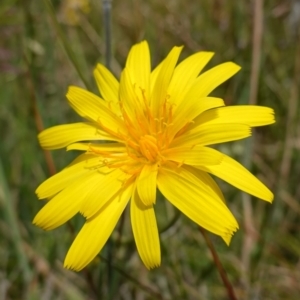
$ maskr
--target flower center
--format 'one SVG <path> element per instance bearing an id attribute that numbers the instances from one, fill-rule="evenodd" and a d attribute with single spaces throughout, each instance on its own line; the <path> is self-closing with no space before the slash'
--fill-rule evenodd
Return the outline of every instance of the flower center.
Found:
<path id="1" fill-rule="evenodd" d="M 128 159 L 124 160 L 123 165 L 140 167 L 141 164 L 156 163 L 160 164 L 165 162 L 165 159 L 161 152 L 168 148 L 173 138 L 169 129 L 172 128 L 173 122 L 173 105 L 169 101 L 169 95 L 166 95 L 165 98 L 159 106 L 151 105 L 149 99 L 147 99 L 145 90 L 133 83 L 132 90 L 132 94 L 130 99 L 120 99 L 119 103 L 121 116 L 114 116 L 118 122 L 122 121 L 124 125 L 123 130 L 114 131 L 100 122 L 101 120 L 98 121 L 103 130 L 111 135 L 116 137 L 119 141 L 123 140 L 127 150 Z M 120 167 L 120 157 L 119 154 L 116 161 L 111 160 L 109 163 L 111 167 Z M 116 157 L 117 155 L 109 154 L 109 158 Z"/>
<path id="2" fill-rule="evenodd" d="M 150 135 L 143 135 L 139 140 L 140 151 L 142 155 L 146 158 L 151 162 L 155 162 L 157 159 L 157 158 L 159 151 L 156 138 Z"/>

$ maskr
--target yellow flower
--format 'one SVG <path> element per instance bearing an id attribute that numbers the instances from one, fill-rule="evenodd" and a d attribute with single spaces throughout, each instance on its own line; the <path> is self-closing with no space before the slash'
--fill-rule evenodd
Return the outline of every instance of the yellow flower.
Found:
<path id="1" fill-rule="evenodd" d="M 81 270 L 97 255 L 107 241 L 130 199 L 130 212 L 132 229 L 139 255 L 148 269 L 160 266 L 160 243 L 154 209 L 157 187 L 165 198 L 193 221 L 213 233 L 222 237 L 227 244 L 238 227 L 236 220 L 227 207 L 221 191 L 215 182 L 208 173 L 217 176 L 238 188 L 261 199 L 271 202 L 274 196 L 262 183 L 240 164 L 231 158 L 207 146 L 245 138 L 251 135 L 251 127 L 267 125 L 275 122 L 273 110 L 267 107 L 251 106 L 241 106 L 225 107 L 223 99 L 207 96 L 219 85 L 239 71 L 240 67 L 231 62 L 224 63 L 198 75 L 214 54 L 210 52 L 199 52 L 189 57 L 176 66 L 182 47 L 174 47 L 165 59 L 152 72 L 148 44 L 144 41 L 132 47 L 119 83 L 105 67 L 99 64 L 93 72 L 103 99 L 79 87 L 70 87 L 67 94 L 67 99 L 74 110 L 88 121 L 87 122 L 55 126 L 42 132 L 38 137 L 42 147 L 49 150 L 64 148 L 83 151 L 70 165 L 41 184 L 36 191 L 39 199 L 50 198 L 49 202 L 44 206 L 36 216 L 33 223 L 47 230 L 60 226 L 79 212 L 86 218 L 86 222 L 74 241 L 66 257 L 64 264 L 66 268 Z"/>

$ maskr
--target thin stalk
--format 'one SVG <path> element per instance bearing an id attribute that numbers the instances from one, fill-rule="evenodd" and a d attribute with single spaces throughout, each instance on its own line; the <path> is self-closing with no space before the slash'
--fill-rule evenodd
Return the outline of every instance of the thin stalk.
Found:
<path id="1" fill-rule="evenodd" d="M 250 77 L 250 86 L 249 105 L 256 105 L 257 101 L 260 73 L 260 68 L 262 52 L 263 26 L 263 0 L 255 0 L 253 4 L 254 11 L 253 20 L 252 49 L 251 74 Z M 242 194 L 243 214 L 245 233 L 241 253 L 241 258 L 243 269 L 242 276 L 246 291 L 245 299 L 249 298 L 250 287 L 249 278 L 249 271 L 251 259 L 251 254 L 255 245 L 255 228 L 253 214 L 253 210 L 251 202 L 251 195 L 244 193 Z M 246 168 L 251 169 L 252 166 L 253 150 L 255 146 L 255 133 L 252 138 L 245 141 L 245 154 L 243 158 L 243 162 Z"/>
<path id="2" fill-rule="evenodd" d="M 228 297 L 231 300 L 237 300 L 237 298 L 235 295 L 234 290 L 227 276 L 226 272 L 223 267 L 215 249 L 210 239 L 205 230 L 201 227 L 199 227 L 200 231 L 202 234 L 211 253 L 214 261 L 214 263 L 217 268 L 223 282 L 224 286 L 225 286 L 227 291 Z"/>

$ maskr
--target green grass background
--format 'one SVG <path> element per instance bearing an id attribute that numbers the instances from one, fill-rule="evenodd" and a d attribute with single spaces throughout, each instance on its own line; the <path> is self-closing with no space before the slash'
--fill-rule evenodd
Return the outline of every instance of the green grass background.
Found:
<path id="1" fill-rule="evenodd" d="M 43 204 L 35 195 L 35 188 L 54 172 L 62 169 L 75 155 L 62 150 L 46 153 L 40 148 L 37 139 L 38 131 L 51 126 L 81 120 L 67 105 L 65 95 L 69 85 L 87 86 L 98 94 L 91 74 L 97 62 L 105 63 L 105 49 L 103 25 L 103 3 L 99 0 L 65 1 L 1 0 L 0 8 L 0 299 L 195 299 L 227 299 L 227 292 L 220 278 L 204 239 L 196 225 L 159 199 L 156 209 L 161 234 L 162 264 L 158 269 L 147 271 L 141 262 L 132 239 L 128 210 L 112 236 L 111 248 L 105 247 L 101 253 L 102 258 L 97 258 L 82 272 L 76 273 L 62 268 L 62 260 L 84 220 L 79 216 L 54 231 L 46 232 L 32 225 L 31 221 Z M 174 45 L 185 45 L 181 59 L 199 50 L 208 50 L 216 53 L 208 68 L 226 61 L 233 61 L 242 66 L 242 70 L 213 93 L 222 97 L 228 105 L 253 103 L 272 107 L 276 113 L 276 124 L 254 130 L 253 138 L 223 145 L 219 148 L 243 163 L 275 193 L 275 199 L 272 205 L 244 194 L 231 186 L 219 181 L 229 206 L 241 226 L 228 248 L 219 237 L 209 235 L 217 251 L 238 299 L 300 299 L 300 225 L 299 221 L 300 207 L 300 113 L 299 104 L 300 70 L 300 0 L 240 1 L 213 0 L 193 1 L 168 0 L 164 1 L 114 0 L 112 4 L 112 71 L 118 78 L 131 45 L 143 39 L 149 40 L 153 66 L 160 62 Z M 105 259 L 111 252 L 113 261 L 109 265 Z"/>

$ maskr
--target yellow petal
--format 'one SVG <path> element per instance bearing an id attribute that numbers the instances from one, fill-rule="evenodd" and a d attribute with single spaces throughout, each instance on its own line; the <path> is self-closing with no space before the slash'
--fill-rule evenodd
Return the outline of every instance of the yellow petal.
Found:
<path id="1" fill-rule="evenodd" d="M 220 236 L 225 237 L 231 236 L 238 229 L 238 225 L 234 217 L 229 210 L 222 199 L 220 199 L 217 191 L 212 190 L 213 186 L 208 186 L 201 179 L 197 177 L 186 168 L 176 168 L 172 169 L 170 166 L 164 165 L 162 170 L 159 172 L 157 180 L 158 187 L 167 200 L 168 200 L 188 217 L 196 223 L 206 229 Z"/>
<path id="2" fill-rule="evenodd" d="M 250 194 L 267 201 L 272 203 L 273 198 L 273 194 L 267 187 L 245 168 L 239 163 L 233 159 L 228 156 L 224 154 L 224 157 L 222 161 L 219 165 L 205 166 L 198 167 L 199 168 L 212 174 L 220 178 L 234 186 Z"/>
<path id="3" fill-rule="evenodd" d="M 156 81 L 154 84 L 153 91 L 151 97 L 151 105 L 154 116 L 158 116 L 158 112 L 161 105 L 166 99 L 168 87 L 170 82 L 178 59 L 183 47 L 173 47 L 173 48 L 168 55 L 164 61 L 157 76 Z"/>
<path id="4" fill-rule="evenodd" d="M 118 140 L 118 139 L 105 132 L 95 125 L 91 123 L 74 123 L 72 124 L 68 124 L 55 126 L 47 129 L 41 132 L 38 136 L 39 141 L 41 145 L 44 149 L 51 150 L 63 148 L 75 142 L 83 141 L 88 140 L 103 140 L 114 141 Z"/>
<path id="5" fill-rule="evenodd" d="M 158 64 L 160 65 L 157 65 L 151 73 L 150 76 L 150 87 L 151 95 L 152 95 L 154 88 L 157 78 L 157 77 L 160 72 L 161 68 L 163 65 L 164 59 L 163 61 Z"/>
<path id="6" fill-rule="evenodd" d="M 155 214 L 153 207 L 153 205 L 145 206 L 141 200 L 138 194 L 137 190 L 135 190 L 131 202 L 130 212 L 131 218 L 132 229 L 138 252 L 143 262 L 148 269 L 151 269 L 159 266 L 161 262 L 160 246 L 159 237 Z"/>
<path id="7" fill-rule="evenodd" d="M 200 146 L 196 146 L 192 147 L 188 146 L 186 147 L 169 148 L 168 150 L 162 152 L 162 154 L 167 160 L 171 160 L 180 164 L 181 165 L 185 164 L 197 166 L 202 165 L 210 165 L 219 164 L 223 158 L 223 154 L 213 149 L 206 147 Z"/>
<path id="8" fill-rule="evenodd" d="M 176 111 L 177 106 L 183 100 L 186 93 L 197 77 L 202 70 L 212 57 L 214 53 L 210 52 L 199 52 L 195 54 L 190 56 L 181 62 L 175 69 L 172 79 L 168 88 L 168 93 L 170 96 L 170 103 L 174 104 L 174 111 Z"/>
<path id="9" fill-rule="evenodd" d="M 173 126 L 170 127 L 170 136 L 171 138 L 175 136 L 179 130 L 187 124 L 193 123 L 194 118 L 201 114 L 207 110 L 212 109 L 218 107 L 224 106 L 224 101 L 219 98 L 210 97 L 206 97 L 201 99 L 194 99 L 197 101 L 190 101 L 184 102 L 184 101 L 179 104 L 178 108 L 174 114 L 173 121 Z"/>
<path id="10" fill-rule="evenodd" d="M 137 112 L 140 116 L 142 113 L 143 108 L 141 105 L 143 102 L 141 98 L 142 97 L 140 89 L 132 84 L 129 71 L 126 67 L 121 74 L 120 85 L 120 98 L 122 101 L 123 106 L 126 112 L 130 118 L 131 120 L 135 120 L 136 114 Z"/>
<path id="11" fill-rule="evenodd" d="M 87 162 L 92 160 L 95 163 L 99 161 L 99 157 L 94 155 L 88 154 L 84 154 L 79 156 L 75 161 L 60 172 L 49 178 L 45 181 L 37 188 L 36 193 L 39 199 L 49 198 L 53 196 L 71 184 L 75 180 L 80 177 L 84 176 L 92 170 L 86 168 Z"/>
<path id="12" fill-rule="evenodd" d="M 202 145 L 202 146 L 215 144 L 237 140 L 245 138 L 251 136 L 251 129 L 248 125 L 240 124 L 204 124 L 194 129 L 183 134 L 177 138 L 175 138 L 171 144 L 172 147 L 184 146 L 193 145 Z"/>
<path id="13" fill-rule="evenodd" d="M 187 94 L 185 98 L 188 99 L 197 99 L 208 96 L 214 89 L 231 77 L 235 74 L 240 70 L 239 66 L 231 62 L 226 62 L 215 67 L 207 71 L 199 76 L 194 82 L 190 90 Z"/>
<path id="14" fill-rule="evenodd" d="M 45 230 L 50 230 L 55 228 L 61 225 L 66 222 L 70 219 L 77 213 L 78 213 L 82 203 L 84 200 L 89 190 L 89 188 L 95 185 L 98 179 L 98 173 L 95 171 L 91 171 L 84 177 L 78 179 L 74 181 L 67 187 L 57 195 L 48 202 L 38 213 L 33 220 L 33 224 L 43 228 Z"/>
<path id="15" fill-rule="evenodd" d="M 194 128 L 204 123 L 209 124 L 221 124 L 229 123 L 244 124 L 248 125 L 252 127 L 261 126 L 272 124 L 275 122 L 274 113 L 273 109 L 268 107 L 258 106 L 252 106 L 250 105 L 246 106 L 240 105 L 238 106 L 229 106 L 206 111 L 198 117 L 193 125 L 193 129 Z"/>
<path id="16" fill-rule="evenodd" d="M 139 195 L 140 198 L 144 205 L 148 206 L 154 204 L 155 204 L 156 198 L 156 181 L 158 168 L 157 170 L 157 164 L 150 164 L 152 165 L 145 164 L 136 182 L 137 182 L 137 188 Z"/>
<path id="17" fill-rule="evenodd" d="M 123 187 L 126 180 L 126 175 L 120 169 L 116 169 L 107 174 L 101 174 L 99 170 L 99 180 L 96 187 L 88 192 L 86 199 L 82 204 L 80 211 L 86 218 L 90 218 L 96 214 L 109 200 L 115 197 L 120 192 Z"/>
<path id="18" fill-rule="evenodd" d="M 227 245 L 230 245 L 232 237 L 232 235 L 225 235 L 227 236 L 222 236 L 222 238 Z"/>
<path id="19" fill-rule="evenodd" d="M 208 173 L 191 166 L 187 166 L 185 165 L 182 167 L 187 170 L 189 173 L 193 175 L 194 176 L 189 177 L 189 178 L 192 182 L 194 178 L 200 179 L 205 185 L 205 187 L 209 189 L 209 192 L 217 193 L 217 197 L 221 199 L 225 204 L 226 202 L 224 196 L 221 190 L 215 181 Z M 222 156 L 224 155 L 221 152 Z"/>
<path id="20" fill-rule="evenodd" d="M 94 76 L 96 80 L 97 85 L 102 96 L 107 102 L 112 102 L 118 104 L 119 100 L 118 98 L 119 92 L 119 83 L 113 75 L 106 67 L 101 64 L 98 64 L 94 71 Z"/>
<path id="21" fill-rule="evenodd" d="M 126 153 L 127 150 L 125 145 L 121 143 L 98 143 L 100 144 L 92 143 L 75 143 L 73 144 L 72 144 L 67 147 L 67 151 L 73 150 L 90 151 L 100 155 L 104 153 L 118 152 L 122 153 Z"/>
<path id="22" fill-rule="evenodd" d="M 130 185 L 118 195 L 112 199 L 104 206 L 101 209 L 93 218 L 88 219 L 74 241 L 68 252 L 64 262 L 64 267 L 70 269 L 77 271 L 79 271 L 92 261 L 101 250 L 111 234 L 127 204 L 132 192 L 132 185 Z"/>
<path id="23" fill-rule="evenodd" d="M 147 41 L 143 41 L 133 46 L 130 51 L 126 63 L 126 67 L 130 73 L 131 81 L 134 84 L 140 89 L 144 90 L 147 99 L 149 99 L 150 91 L 150 81 L 151 63 L 149 47 Z"/>
<path id="24" fill-rule="evenodd" d="M 68 92 L 66 96 L 69 102 L 73 109 L 81 116 L 85 118 L 96 122 L 103 125 L 107 128 L 117 133 L 119 132 L 124 133 L 124 125 L 121 119 L 117 115 L 118 112 L 115 112 L 110 109 L 108 104 L 100 98 L 94 94 L 88 91 L 78 87 L 70 86 Z"/>

